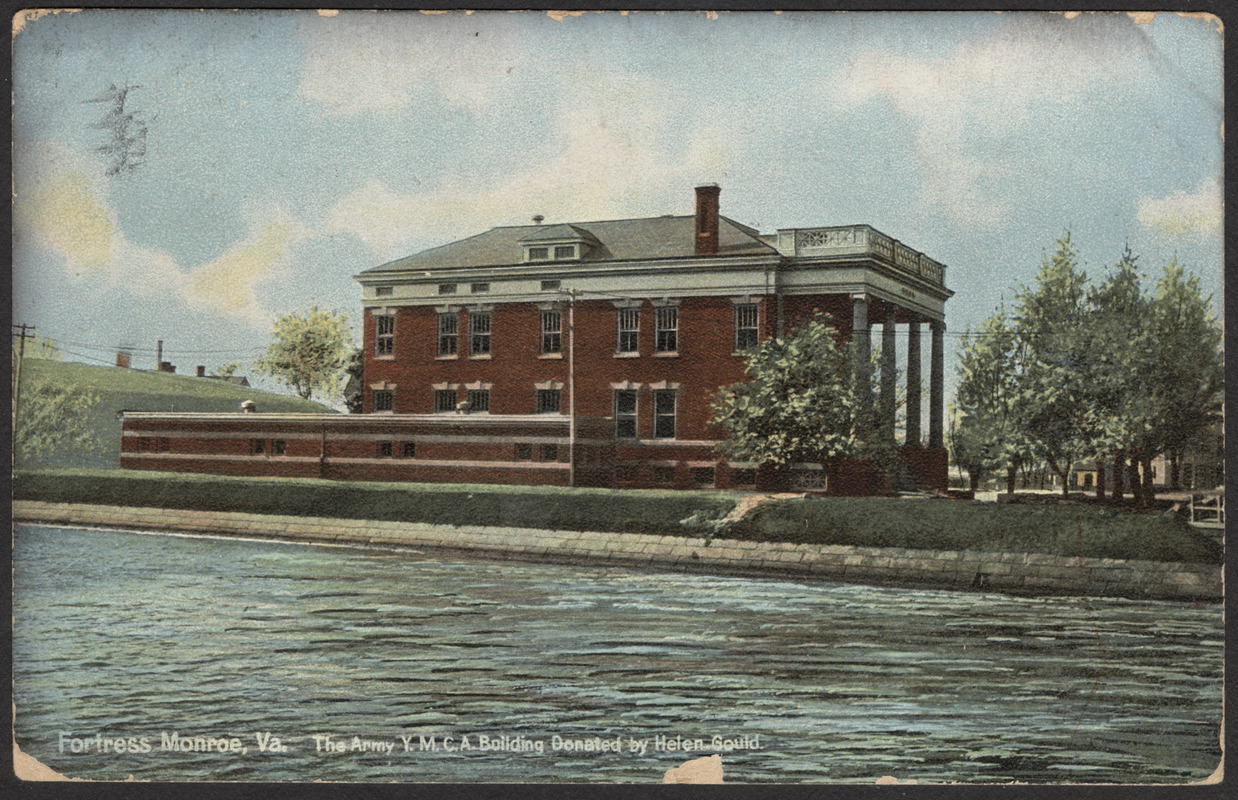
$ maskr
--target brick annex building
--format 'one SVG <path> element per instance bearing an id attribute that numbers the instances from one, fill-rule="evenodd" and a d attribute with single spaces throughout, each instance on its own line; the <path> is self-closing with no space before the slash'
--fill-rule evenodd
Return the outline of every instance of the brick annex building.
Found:
<path id="1" fill-rule="evenodd" d="M 857 369 L 868 372 L 874 326 L 880 326 L 882 354 L 878 408 L 892 430 L 896 389 L 895 334 L 900 325 L 907 334 L 905 461 L 922 489 L 945 489 L 947 460 L 942 440 L 943 344 L 947 298 L 943 265 L 866 225 L 780 230 L 768 236 L 720 215 L 718 186 L 696 188 L 696 215 L 588 222 L 501 227 L 371 269 L 358 275 L 365 305 L 363 415 L 134 414 L 124 417 L 122 467 L 373 480 L 650 487 L 787 488 L 819 485 L 821 474 L 810 466 L 780 474 L 722 461 L 713 446 L 723 433 L 711 426 L 710 402 L 718 387 L 743 380 L 746 356 L 764 338 L 786 334 L 820 310 L 832 314 L 841 339 L 857 342 Z M 921 332 L 926 322 L 931 336 L 927 443 L 921 441 Z M 844 463 L 829 479 L 830 492 L 865 492 L 870 484 L 850 479 Z"/>

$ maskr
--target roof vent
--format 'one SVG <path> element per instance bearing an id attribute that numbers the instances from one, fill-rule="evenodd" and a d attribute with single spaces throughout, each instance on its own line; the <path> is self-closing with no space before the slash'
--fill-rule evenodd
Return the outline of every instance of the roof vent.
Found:
<path id="1" fill-rule="evenodd" d="M 535 225 L 540 225 L 544 221 L 545 217 L 540 214 L 532 216 L 532 220 Z"/>

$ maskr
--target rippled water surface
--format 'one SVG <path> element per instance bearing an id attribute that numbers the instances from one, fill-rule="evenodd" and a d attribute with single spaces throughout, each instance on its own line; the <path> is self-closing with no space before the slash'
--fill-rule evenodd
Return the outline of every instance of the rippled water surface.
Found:
<path id="1" fill-rule="evenodd" d="M 25 751 L 66 775 L 99 779 L 429 781 L 660 781 L 664 770 L 715 750 L 713 736 L 756 747 L 721 751 L 727 782 L 871 782 L 884 775 L 925 781 L 1178 782 L 1203 779 L 1218 766 L 1223 647 L 1221 606 L 1103 599 L 1051 599 L 431 558 L 418 554 L 18 525 L 15 543 L 14 657 L 17 742 Z M 657 749 L 658 738 L 700 740 L 704 751 Z M 591 748 L 555 751 L 555 736 Z M 163 749 L 173 732 L 191 742 Z M 594 738 L 623 748 L 603 751 Z"/>

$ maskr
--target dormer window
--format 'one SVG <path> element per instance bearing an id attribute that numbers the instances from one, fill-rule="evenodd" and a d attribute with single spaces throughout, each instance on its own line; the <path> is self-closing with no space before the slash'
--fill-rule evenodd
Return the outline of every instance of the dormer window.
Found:
<path id="1" fill-rule="evenodd" d="M 528 262 L 561 261 L 579 260 L 585 258 L 592 248 L 601 246 L 599 242 L 589 231 L 574 225 L 557 225 L 548 227 L 537 226 L 532 232 L 521 238 L 520 242 L 523 249 L 523 261 Z"/>

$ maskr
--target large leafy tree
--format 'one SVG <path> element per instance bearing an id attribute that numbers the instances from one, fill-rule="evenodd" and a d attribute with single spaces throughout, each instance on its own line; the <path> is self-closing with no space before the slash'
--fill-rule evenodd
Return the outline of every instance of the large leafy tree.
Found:
<path id="1" fill-rule="evenodd" d="M 837 346 L 837 334 L 828 315 L 819 314 L 785 338 L 766 339 L 748 361 L 746 371 L 749 380 L 720 389 L 713 403 L 714 422 L 731 435 L 717 446 L 727 458 L 785 467 L 797 463 L 827 464 L 834 458 L 858 455 L 865 447 L 865 438 L 873 429 L 870 409 L 860 400 L 850 346 Z"/>
<path id="2" fill-rule="evenodd" d="M 1156 344 L 1147 373 L 1151 437 L 1146 451 L 1152 454 L 1165 453 L 1176 467 L 1185 449 L 1196 443 L 1209 428 L 1220 420 L 1223 395 L 1224 364 L 1221 348 L 1222 328 L 1212 312 L 1210 298 L 1203 295 L 1197 276 L 1187 276 L 1175 258 L 1165 269 L 1157 285 L 1148 320 L 1149 336 Z"/>
<path id="3" fill-rule="evenodd" d="M 1094 424 L 1092 441 L 1098 466 L 1098 491 L 1103 491 L 1103 466 L 1107 457 L 1113 456 L 1114 475 L 1113 496 L 1121 498 L 1123 465 L 1128 454 L 1136 465 L 1155 454 L 1148 388 L 1154 366 L 1153 357 L 1159 345 L 1149 327 L 1149 302 L 1142 290 L 1136 257 L 1128 249 L 1099 286 L 1088 291 L 1089 316 L 1081 337 L 1084 342 L 1084 372 L 1090 383 L 1090 418 Z M 1132 486 L 1133 497 L 1139 498 L 1138 487 Z"/>
<path id="4" fill-rule="evenodd" d="M 101 395 L 93 389 L 74 385 L 64 385 L 45 379 L 22 380 L 15 421 L 14 442 L 14 465 L 20 467 L 35 466 L 40 460 L 68 452 L 83 454 L 95 454 L 103 451 L 102 441 L 91 423 L 92 414 L 101 401 Z"/>
<path id="5" fill-rule="evenodd" d="M 1094 452 L 1097 434 L 1091 380 L 1088 370 L 1087 329 L 1089 314 L 1086 292 L 1088 276 L 1079 268 L 1077 254 L 1068 232 L 1058 243 L 1054 254 L 1044 260 L 1033 287 L 1022 287 L 1016 297 L 1014 329 L 1020 342 L 1023 361 L 1019 383 L 1019 403 L 1022 430 L 1032 445 L 1033 453 L 1048 463 L 1061 480 L 1063 496 L 1069 493 L 1069 476 L 1073 462 Z"/>
<path id="6" fill-rule="evenodd" d="M 308 312 L 288 315 L 277 321 L 274 327 L 272 341 L 265 355 L 254 364 L 259 373 L 277 378 L 294 390 L 299 397 L 308 400 L 316 393 L 331 400 L 341 397 L 343 378 L 348 361 L 354 347 L 346 313 L 322 310 L 313 306 Z"/>
<path id="7" fill-rule="evenodd" d="M 976 490 L 983 475 L 1001 471 L 1005 472 L 1008 492 L 1013 492 L 1015 475 L 1028 458 L 1032 446 L 1023 432 L 1019 384 L 1021 379 L 1022 345 L 1007 321 L 1005 309 L 1000 309 L 984 322 L 975 333 L 968 332 L 963 335 L 959 356 L 959 382 L 950 426 L 950 445 L 955 462 L 969 471 L 971 488 Z"/>

